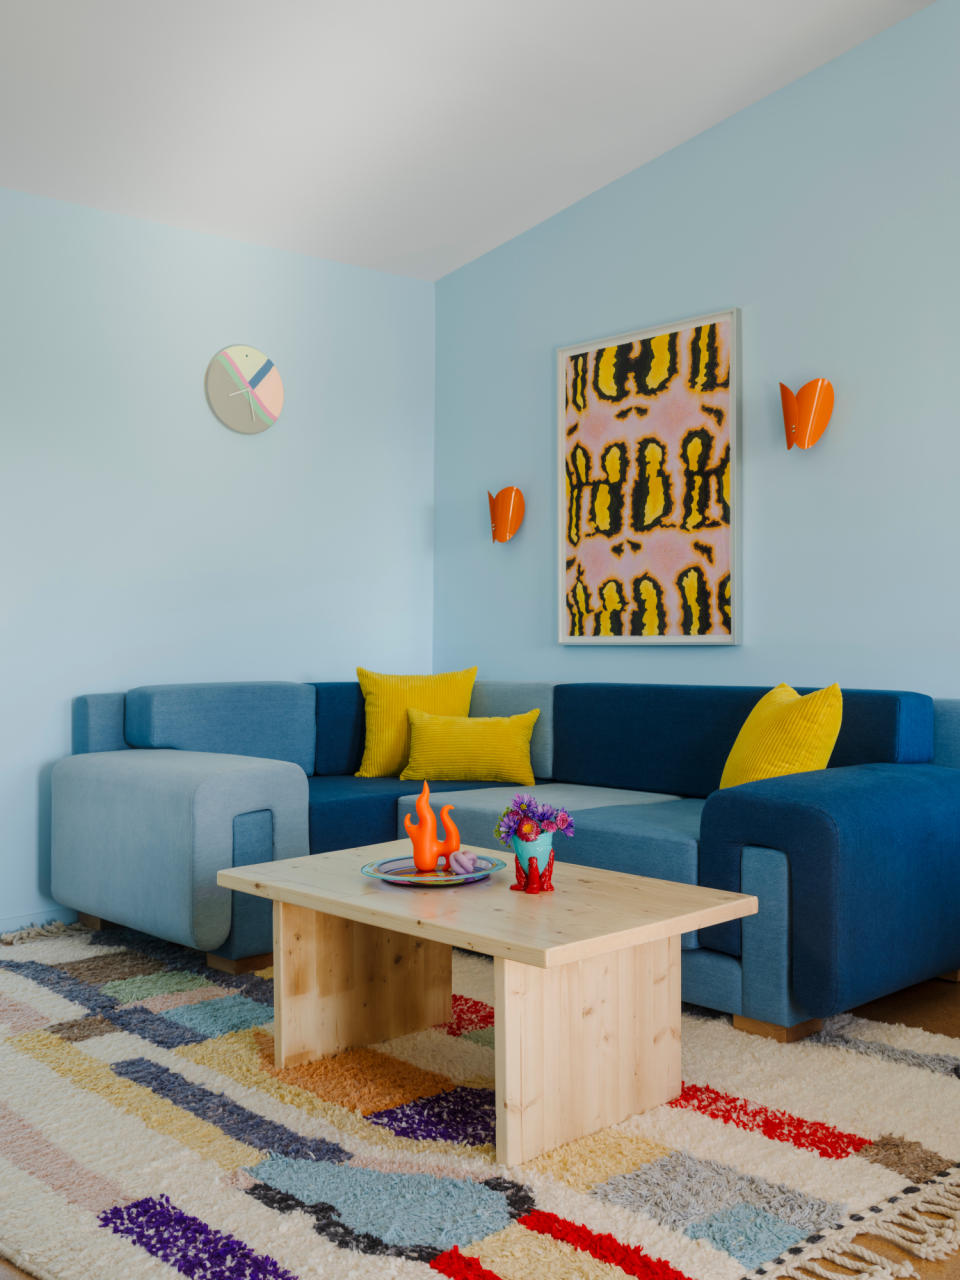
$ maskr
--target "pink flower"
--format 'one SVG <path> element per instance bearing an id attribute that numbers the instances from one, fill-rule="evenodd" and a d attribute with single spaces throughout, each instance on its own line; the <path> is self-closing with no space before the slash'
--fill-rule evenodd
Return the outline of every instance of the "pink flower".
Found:
<path id="1" fill-rule="evenodd" d="M 530 818 L 523 818 L 518 825 L 515 833 L 520 840 L 526 842 L 530 842 L 536 839 L 541 833 L 541 829 L 538 823 Z"/>
<path id="2" fill-rule="evenodd" d="M 563 830 L 569 825 L 570 819 L 569 815 L 565 810 L 561 810 L 557 813 L 556 822 L 556 829 Z"/>
<path id="3" fill-rule="evenodd" d="M 556 821 L 551 820 L 547 820 L 542 823 L 542 831 L 546 833 L 548 832 L 552 833 L 558 830 L 558 825 Z"/>

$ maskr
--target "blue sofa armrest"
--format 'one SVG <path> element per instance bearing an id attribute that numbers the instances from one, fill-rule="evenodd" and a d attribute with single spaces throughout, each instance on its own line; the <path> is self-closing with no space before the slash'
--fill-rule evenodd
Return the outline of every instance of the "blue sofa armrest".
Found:
<path id="1" fill-rule="evenodd" d="M 52 891 L 56 900 L 70 907 L 206 952 L 221 946 L 231 929 L 231 893 L 216 886 L 216 872 L 233 864 L 235 816 L 268 809 L 273 815 L 273 859 L 304 855 L 309 853 L 307 779 L 301 767 L 290 762 L 203 752 L 158 749 L 97 752 L 59 760 L 52 772 Z"/>
<path id="2" fill-rule="evenodd" d="M 742 853 L 748 845 L 784 851 L 789 863 L 791 972 L 792 994 L 813 1016 L 828 1016 L 956 967 L 960 961 L 960 770 L 925 764 L 868 764 L 801 774 L 742 785 L 713 793 L 706 802 L 701 820 L 700 883 L 739 891 Z M 739 955 L 740 930 L 719 926 L 701 933 L 702 945 Z"/>

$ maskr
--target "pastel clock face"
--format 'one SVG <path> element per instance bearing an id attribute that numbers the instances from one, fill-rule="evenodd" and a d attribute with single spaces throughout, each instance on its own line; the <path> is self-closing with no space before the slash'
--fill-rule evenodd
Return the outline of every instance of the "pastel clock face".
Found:
<path id="1" fill-rule="evenodd" d="M 283 384 L 279 373 L 272 361 L 262 352 L 250 346 L 234 345 L 223 349 L 214 356 L 207 367 L 205 385 L 208 403 L 219 420 L 230 429 L 245 434 L 259 433 L 272 426 L 282 411 L 284 396 Z"/>

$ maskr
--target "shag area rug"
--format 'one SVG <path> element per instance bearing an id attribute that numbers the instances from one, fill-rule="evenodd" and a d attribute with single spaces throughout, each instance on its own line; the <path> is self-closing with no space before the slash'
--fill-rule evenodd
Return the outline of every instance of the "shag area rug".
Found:
<path id="1" fill-rule="evenodd" d="M 788 1047 L 734 1031 L 724 1017 L 684 1016 L 684 1088 L 675 1102 L 512 1169 L 494 1162 L 492 965 L 481 958 L 456 954 L 453 1019 L 444 1026 L 293 1069 L 273 1068 L 270 971 L 232 978 L 205 968 L 198 954 L 119 929 L 92 934 L 68 930 L 0 947 L 0 1253 L 42 1280 L 286 1280 L 334 1277 L 475 1280 L 738 1280 L 743 1276 L 906 1276 L 911 1264 L 889 1261 L 854 1240 L 865 1232 L 894 1241 L 919 1258 L 942 1259 L 960 1247 L 960 1041 L 905 1027 L 840 1017 L 814 1039 Z"/>

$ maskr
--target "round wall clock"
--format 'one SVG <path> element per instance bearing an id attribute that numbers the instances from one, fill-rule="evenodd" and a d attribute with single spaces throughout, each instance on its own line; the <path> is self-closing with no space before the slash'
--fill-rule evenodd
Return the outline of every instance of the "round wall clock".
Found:
<path id="1" fill-rule="evenodd" d="M 211 360 L 206 370 L 205 385 L 208 402 L 215 415 L 227 427 L 243 434 L 252 434 L 264 431 L 276 421 L 283 407 L 284 391 L 280 374 L 270 359 L 256 348 L 242 345 L 233 345 L 219 351 Z"/>

